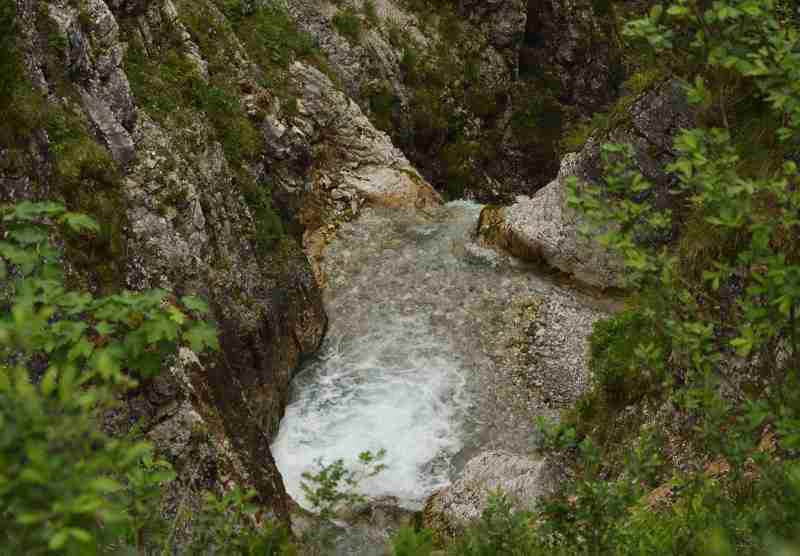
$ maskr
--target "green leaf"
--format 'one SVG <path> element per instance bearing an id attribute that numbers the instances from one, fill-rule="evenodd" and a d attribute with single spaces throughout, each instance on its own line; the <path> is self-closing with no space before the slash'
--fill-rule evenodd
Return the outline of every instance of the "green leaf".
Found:
<path id="1" fill-rule="evenodd" d="M 689 14 L 689 10 L 686 6 L 682 6 L 674 4 L 667 9 L 667 14 L 675 17 L 684 16 Z"/>
<path id="2" fill-rule="evenodd" d="M 78 528 L 70 528 L 69 533 L 73 538 L 82 543 L 90 543 L 93 537 L 88 531 Z"/>
<path id="3" fill-rule="evenodd" d="M 50 366 L 46 372 L 41 382 L 41 388 L 42 394 L 46 397 L 48 397 L 54 392 L 58 375 L 58 368 Z"/>
<path id="4" fill-rule="evenodd" d="M 20 480 L 25 482 L 43 485 L 47 484 L 47 480 L 42 474 L 39 470 L 34 469 L 29 466 L 22 470 L 20 474 Z"/>
<path id="5" fill-rule="evenodd" d="M 101 321 L 101 322 L 94 326 L 98 334 L 105 336 L 113 334 L 116 330 L 115 326 L 105 321 Z"/>
<path id="6" fill-rule="evenodd" d="M 190 348 L 198 355 L 207 349 L 215 350 L 219 350 L 219 344 L 216 329 L 212 326 L 206 323 L 201 322 L 194 325 L 184 333 L 184 337 L 189 343 Z"/>
<path id="7" fill-rule="evenodd" d="M 68 212 L 61 217 L 61 221 L 69 228 L 77 232 L 92 232 L 96 233 L 100 231 L 100 228 L 96 221 L 87 215 L 76 213 Z"/>
<path id="8" fill-rule="evenodd" d="M 176 306 L 170 305 L 167 310 L 169 315 L 169 319 L 179 325 L 183 325 L 186 320 L 186 317 Z"/>
<path id="9" fill-rule="evenodd" d="M 198 297 L 194 296 L 183 296 L 180 301 L 188 310 L 201 314 L 207 314 L 209 311 L 209 307 L 207 303 L 203 300 Z"/>
<path id="10" fill-rule="evenodd" d="M 98 477 L 89 482 L 88 487 L 90 489 L 101 494 L 106 494 L 116 492 L 122 489 L 122 485 L 119 483 L 107 477 Z"/>
<path id="11" fill-rule="evenodd" d="M 72 347 L 68 352 L 67 357 L 68 361 L 73 362 L 81 358 L 89 359 L 94 351 L 95 347 L 85 336 L 82 336 Z"/>
<path id="12" fill-rule="evenodd" d="M 62 549 L 68 540 L 70 531 L 69 529 L 63 529 L 54 534 L 50 539 L 48 546 L 51 550 L 57 550 Z"/>
<path id="13" fill-rule="evenodd" d="M 43 512 L 28 512 L 20 514 L 16 517 L 17 522 L 23 525 L 32 525 L 44 522 L 50 518 L 50 514 Z"/>
<path id="14" fill-rule="evenodd" d="M 23 245 L 31 245 L 39 243 L 47 239 L 48 235 L 46 230 L 37 226 L 26 226 L 8 231 L 8 237 Z"/>
<path id="15" fill-rule="evenodd" d="M 65 210 L 63 204 L 52 202 L 37 202 L 23 201 L 16 204 L 10 214 L 5 216 L 4 220 L 9 221 L 16 220 L 29 221 L 44 217 L 52 217 L 62 214 Z"/>

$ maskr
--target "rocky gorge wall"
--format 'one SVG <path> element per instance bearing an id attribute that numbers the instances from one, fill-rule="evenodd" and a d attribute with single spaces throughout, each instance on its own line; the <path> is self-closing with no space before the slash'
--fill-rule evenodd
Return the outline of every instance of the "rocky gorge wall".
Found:
<path id="1" fill-rule="evenodd" d="M 626 75 L 614 46 L 616 15 L 601 2 L 546 0 L 495 0 L 491 1 L 451 0 L 301 0 L 287 4 L 298 25 L 314 37 L 345 91 L 358 103 L 376 126 L 386 131 L 430 182 L 454 198 L 466 197 L 485 202 L 510 202 L 517 193 L 531 194 L 556 176 L 560 157 L 569 149 L 561 142 L 565 133 L 583 118 L 607 107 L 615 98 Z"/>
<path id="2" fill-rule="evenodd" d="M 0 196 L 3 202 L 50 198 L 95 217 L 103 227 L 98 236 L 65 245 L 74 285 L 102 292 L 160 287 L 181 295 L 192 292 L 208 299 L 220 332 L 221 352 L 201 361 L 187 351 L 160 377 L 132 393 L 108 420 L 108 427 L 123 432 L 135 423 L 175 463 L 179 476 L 170 495 L 175 505 L 192 499 L 185 494 L 234 482 L 255 487 L 262 503 L 286 517 L 289 501 L 268 448 L 287 402 L 289 383 L 301 359 L 317 349 L 327 325 L 317 280 L 301 243 L 339 218 L 351 218 L 364 203 L 420 207 L 440 199 L 384 134 L 374 129 L 358 108 L 309 62 L 323 64 L 283 11 L 270 6 L 188 1 L 19 0 L 4 31 L 17 37 L 12 52 L 3 52 L 4 90 L 0 136 Z"/>
<path id="3" fill-rule="evenodd" d="M 285 3 L 248 0 L 17 0 L 14 32 L 17 62 L 0 64 L 15 86 L 0 105 L 0 201 L 54 198 L 95 217 L 103 227 L 97 237 L 65 245 L 75 285 L 97 291 L 162 287 L 181 295 L 196 292 L 210 301 L 221 335 L 221 353 L 200 361 L 186 351 L 162 376 L 133 393 L 107 426 L 123 432 L 135 422 L 175 463 L 180 476 L 170 496 L 177 506 L 183 494 L 238 483 L 255 486 L 263 503 L 285 516 L 290 505 L 269 448 L 288 399 L 289 383 L 301 360 L 319 348 L 327 323 L 319 292 L 326 279 L 319 264 L 325 242 L 342 221 L 355 219 L 364 205 L 423 208 L 441 203 L 441 194 L 510 203 L 518 193 L 532 194 L 556 177 L 568 126 L 613 101 L 619 84 L 608 16 L 592 2 L 529 1 L 299 0 Z"/>

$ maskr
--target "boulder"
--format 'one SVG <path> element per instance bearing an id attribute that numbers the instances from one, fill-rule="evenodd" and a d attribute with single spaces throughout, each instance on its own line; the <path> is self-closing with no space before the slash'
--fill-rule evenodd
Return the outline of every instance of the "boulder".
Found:
<path id="1" fill-rule="evenodd" d="M 469 523 L 478 519 L 487 507 L 490 497 L 499 492 L 506 496 L 517 511 L 531 509 L 537 498 L 550 491 L 552 487 L 551 472 L 547 460 L 537 460 L 503 451 L 487 451 L 476 456 L 467 463 L 459 479 L 450 485 L 436 492 L 427 500 L 423 513 L 423 523 L 441 538 L 451 537 L 466 527 Z"/>
<path id="2" fill-rule="evenodd" d="M 567 154 L 562 160 L 557 178 L 531 196 L 518 196 L 516 202 L 508 207 L 486 207 L 479 220 L 478 233 L 485 243 L 499 247 L 522 259 L 543 263 L 571 275 L 581 282 L 604 289 L 624 287 L 623 264 L 619 257 L 602 247 L 598 242 L 581 233 L 586 220 L 567 205 L 567 178 L 576 177 L 582 182 L 601 183 L 602 169 L 600 143 L 604 142 L 627 143 L 634 147 L 634 161 L 638 169 L 653 186 L 639 196 L 661 209 L 668 209 L 676 214 L 682 205 L 672 192 L 676 179 L 666 172 L 666 166 L 676 157 L 671 144 L 678 130 L 690 127 L 694 115 L 679 85 L 671 81 L 662 84 L 633 101 L 622 123 L 604 138 L 592 137 L 579 152 Z M 673 231 L 663 237 L 646 239 L 661 242 L 673 239 Z"/>

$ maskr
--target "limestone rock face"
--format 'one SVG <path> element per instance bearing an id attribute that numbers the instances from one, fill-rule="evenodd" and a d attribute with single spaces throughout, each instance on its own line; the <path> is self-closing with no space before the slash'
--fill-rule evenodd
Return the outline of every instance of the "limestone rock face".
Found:
<path id="1" fill-rule="evenodd" d="M 524 42 L 520 52 L 520 70 L 522 74 L 537 71 L 537 67 L 550 69 L 559 81 L 561 93 L 565 101 L 588 113 L 608 103 L 615 93 L 612 68 L 613 61 L 612 44 L 608 36 L 609 31 L 602 14 L 598 14 L 594 3 L 587 0 L 527 0 L 527 13 Z"/>
<path id="2" fill-rule="evenodd" d="M 130 132 L 137 118 L 134 103 L 127 77 L 121 68 L 126 46 L 120 41 L 118 21 L 103 0 L 89 0 L 81 11 L 69 4 L 56 2 L 48 3 L 47 16 L 66 39 L 66 62 L 73 73 L 82 105 L 98 137 L 110 151 L 116 161 L 125 167 L 136 155 Z M 85 19 L 83 25 L 78 18 Z"/>
<path id="3" fill-rule="evenodd" d="M 558 178 L 540 190 L 532 197 L 519 196 L 513 205 L 500 209 L 489 207 L 479 223 L 479 234 L 489 243 L 502 248 L 519 258 L 549 265 L 573 276 L 584 283 L 603 288 L 623 286 L 622 265 L 619 260 L 580 233 L 581 217 L 566 204 L 566 178 L 577 175 L 576 170 L 580 162 L 579 156 L 573 153 L 564 157 Z"/>
<path id="4" fill-rule="evenodd" d="M 536 460 L 502 451 L 487 451 L 479 454 L 467 463 L 459 479 L 452 484 L 433 494 L 428 500 L 423 511 L 424 525 L 444 537 L 451 536 L 462 530 L 472 521 L 479 519 L 482 513 L 486 509 L 490 496 L 498 490 L 505 494 L 517 510 L 529 509 L 536 499 L 549 491 L 553 487 L 549 478 L 551 471 L 546 460 Z"/>
<path id="5" fill-rule="evenodd" d="M 520 258 L 544 263 L 571 275 L 582 282 L 602 288 L 620 287 L 624 285 L 622 264 L 620 259 L 601 247 L 598 243 L 580 233 L 583 222 L 581 216 L 566 205 L 566 179 L 573 176 L 582 181 L 598 183 L 602 174 L 600 150 L 601 138 L 591 138 L 580 152 L 567 154 L 562 160 L 558 177 L 531 197 L 520 196 L 512 206 L 503 208 L 490 207 L 484 210 L 479 226 L 479 233 L 487 243 L 500 247 Z M 654 186 L 641 197 L 662 209 L 679 210 L 680 205 L 671 193 L 675 179 L 666 172 L 665 167 L 674 157 L 672 142 L 677 130 L 690 127 L 692 112 L 678 84 L 667 82 L 639 98 L 629 109 L 629 123 L 614 130 L 603 142 L 629 143 L 635 148 L 635 162 L 639 170 Z M 670 238 L 649 238 L 655 242 Z"/>
<path id="6" fill-rule="evenodd" d="M 375 129 L 356 103 L 335 88 L 330 79 L 313 67 L 296 62 L 291 69 L 292 80 L 300 95 L 297 117 L 292 128 L 281 129 L 273 123 L 270 128 L 275 137 L 279 152 L 275 162 L 285 171 L 273 171 L 277 181 L 287 193 L 303 184 L 304 194 L 316 198 L 317 202 L 346 199 L 361 204 L 365 202 L 378 206 L 419 208 L 441 204 L 441 197 L 418 173 L 401 151 L 394 146 L 386 134 Z M 296 170 L 298 159 L 306 159 L 310 163 L 301 173 Z M 342 211 L 352 207 L 348 203 L 339 207 Z M 317 156 L 323 145 L 325 158 Z"/>
<path id="7" fill-rule="evenodd" d="M 170 496 L 223 488 L 233 482 L 256 488 L 262 502 L 280 516 L 288 516 L 288 500 L 269 448 L 287 403 L 289 384 L 302 358 L 316 351 L 328 326 L 319 286 L 301 241 L 345 218 L 353 218 L 364 204 L 418 208 L 442 202 L 385 134 L 375 129 L 359 108 L 319 71 L 299 62 L 284 69 L 290 93 L 272 86 L 212 0 L 186 3 L 172 0 L 86 0 L 79 8 L 64 0 L 42 2 L 18 1 L 18 42 L 27 77 L 53 110 L 63 114 L 69 132 L 81 140 L 67 188 L 57 174 L 60 158 L 55 135 L 32 124 L 31 135 L 0 146 L 0 197 L 5 202 L 47 198 L 62 199 L 73 210 L 88 211 L 113 231 L 103 264 L 115 268 L 114 280 L 80 279 L 90 287 L 142 289 L 163 288 L 177 296 L 196 294 L 208 299 L 220 336 L 221 352 L 198 358 L 184 351 L 157 379 L 132 393 L 107 421 L 108 430 L 123 432 L 135 422 L 173 462 L 180 476 Z M 220 67 L 211 63 L 214 55 L 190 27 L 195 9 L 208 15 L 202 25 L 225 37 L 213 46 L 222 49 L 233 86 L 222 101 L 235 106 L 264 148 L 245 157 L 230 153 L 220 121 L 213 121 L 208 105 L 199 109 L 186 99 L 179 99 L 180 118 L 151 109 L 151 99 L 141 97 L 143 72 L 175 71 L 146 61 L 167 48 L 181 72 L 193 71 L 196 86 L 209 85 Z M 247 196 L 260 186 L 287 229 L 279 238 L 259 236 L 264 216 Z M 135 69 L 126 52 L 135 47 L 140 58 Z M 176 75 L 159 73 L 150 77 L 165 84 Z M 106 156 L 112 169 L 89 167 Z M 41 39 L 45 28 L 50 40 Z"/>
<path id="8" fill-rule="evenodd" d="M 516 54 L 524 38 L 524 32 L 527 16 L 527 7 L 524 0 L 459 0 L 459 11 L 465 14 L 473 23 L 486 29 L 491 44 L 500 50 L 508 50 Z"/>
<path id="9" fill-rule="evenodd" d="M 495 144 L 511 116 L 510 99 L 517 74 L 518 49 L 524 35 L 525 9 L 524 0 L 503 0 L 487 2 L 463 1 L 454 6 L 460 38 L 440 28 L 442 16 L 433 14 L 439 6 L 413 6 L 398 0 L 373 0 L 374 16 L 366 16 L 366 1 L 299 0 L 288 4 L 288 8 L 299 27 L 308 32 L 326 55 L 332 71 L 341 82 L 345 93 L 359 104 L 363 111 L 392 135 L 394 140 L 428 179 L 437 179 L 443 187 L 443 169 L 446 164 L 440 155 L 445 143 L 444 139 L 417 141 L 413 138 L 424 128 L 435 125 L 439 131 L 447 127 L 447 123 L 413 115 L 416 110 L 430 108 L 431 100 L 416 96 L 424 87 L 434 87 L 436 99 L 445 108 L 441 117 L 463 122 L 464 134 L 470 145 L 477 145 L 485 134 L 495 131 Z M 504 190 L 513 185 L 523 189 L 522 179 L 512 166 L 493 159 L 499 169 L 489 171 L 474 155 L 462 163 L 474 168 L 475 178 L 482 179 L 486 173 L 485 187 L 467 192 L 478 198 L 495 196 L 491 189 Z M 362 33 L 357 42 L 342 35 L 337 28 L 336 19 L 344 14 L 354 17 Z M 443 84 L 431 85 L 427 77 L 418 83 L 409 75 L 427 65 L 433 68 Z M 375 105 L 376 99 L 384 99 L 383 114 Z M 465 75 L 466 67 L 470 68 L 471 78 Z"/>

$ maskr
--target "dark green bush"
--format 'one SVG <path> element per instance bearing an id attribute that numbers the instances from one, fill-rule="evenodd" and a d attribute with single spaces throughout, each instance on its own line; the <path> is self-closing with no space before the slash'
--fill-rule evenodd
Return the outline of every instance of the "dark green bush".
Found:
<path id="1" fill-rule="evenodd" d="M 651 390 L 660 390 L 662 377 L 659 371 L 652 371 L 647 368 L 650 354 L 641 354 L 642 346 L 652 346 L 652 349 L 659 349 L 661 354 L 666 353 L 664 341 L 659 335 L 656 323 L 637 310 L 628 310 L 596 323 L 590 338 L 590 367 L 594 384 L 613 405 L 622 406 L 638 401 Z"/>
<path id="2" fill-rule="evenodd" d="M 274 251 L 279 242 L 286 234 L 283 222 L 279 214 L 273 206 L 270 190 L 266 184 L 260 184 L 248 176 L 240 176 L 245 199 L 251 211 L 256 229 L 255 242 L 256 248 L 262 255 Z"/>
<path id="3" fill-rule="evenodd" d="M 434 550 L 433 535 L 429 530 L 416 530 L 412 527 L 407 526 L 400 529 L 394 536 L 392 540 L 393 556 L 430 556 Z"/>
<path id="4" fill-rule="evenodd" d="M 373 123 L 377 128 L 387 132 L 393 130 L 393 121 L 395 112 L 399 106 L 399 100 L 388 83 L 383 83 L 372 87 L 365 94 L 369 101 L 369 105 Z"/>
<path id="5" fill-rule="evenodd" d="M 359 44 L 362 38 L 363 30 L 361 18 L 356 13 L 349 9 L 345 9 L 338 12 L 333 18 L 332 22 L 337 32 L 346 38 L 351 44 Z"/>
<path id="6" fill-rule="evenodd" d="M 379 24 L 379 20 L 375 4 L 373 0 L 365 0 L 363 7 L 364 14 L 367 20 L 372 26 L 376 26 Z"/>

